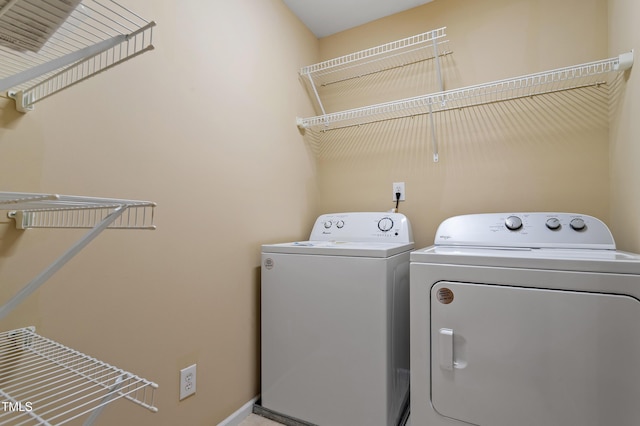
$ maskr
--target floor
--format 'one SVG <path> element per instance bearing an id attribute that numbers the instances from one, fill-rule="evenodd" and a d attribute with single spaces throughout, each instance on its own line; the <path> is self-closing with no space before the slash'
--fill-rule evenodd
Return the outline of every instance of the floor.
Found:
<path id="1" fill-rule="evenodd" d="M 241 422 L 239 426 L 280 426 L 281 424 L 255 414 L 250 414 L 246 419 Z M 405 426 L 410 426 L 410 419 L 406 422 Z"/>
<path id="2" fill-rule="evenodd" d="M 246 419 L 241 422 L 239 426 L 277 426 L 281 425 L 281 424 L 263 417 L 259 416 L 255 414 L 250 414 Z"/>
<path id="3" fill-rule="evenodd" d="M 264 417 L 260 416 L 256 414 L 249 414 L 249 416 L 241 422 L 239 426 L 280 426 L 282 423 L 275 422 Z M 403 426 L 411 426 L 411 419 L 407 419 L 407 421 Z"/>

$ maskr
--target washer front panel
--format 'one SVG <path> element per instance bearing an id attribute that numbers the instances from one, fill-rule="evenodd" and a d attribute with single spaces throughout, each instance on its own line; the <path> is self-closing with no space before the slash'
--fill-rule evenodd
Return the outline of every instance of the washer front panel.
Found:
<path id="1" fill-rule="evenodd" d="M 278 413 L 319 425 L 344 425 L 391 426 L 396 425 L 409 388 L 409 251 L 389 258 L 373 258 L 272 253 L 262 253 L 261 288 L 261 363 L 261 397 L 263 406 Z"/>

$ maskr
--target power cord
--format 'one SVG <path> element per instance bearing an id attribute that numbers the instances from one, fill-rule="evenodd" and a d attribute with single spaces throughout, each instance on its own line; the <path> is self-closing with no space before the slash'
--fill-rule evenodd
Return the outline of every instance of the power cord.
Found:
<path id="1" fill-rule="evenodd" d="M 400 198 L 401 198 L 401 194 L 400 192 L 397 192 L 395 193 L 396 197 L 396 208 L 395 206 L 396 211 L 398 210 Z"/>

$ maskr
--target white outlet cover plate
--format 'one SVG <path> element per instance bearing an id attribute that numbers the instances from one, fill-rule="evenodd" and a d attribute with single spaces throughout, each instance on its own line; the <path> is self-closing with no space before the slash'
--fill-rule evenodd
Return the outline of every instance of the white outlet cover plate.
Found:
<path id="1" fill-rule="evenodd" d="M 396 190 L 397 188 L 401 194 L 400 199 L 400 201 L 405 201 L 405 183 L 403 182 L 394 182 L 392 188 L 392 192 L 393 190 L 392 197 L 392 201 L 396 201 Z"/>
<path id="2" fill-rule="evenodd" d="M 196 364 L 192 365 L 180 370 L 180 400 L 184 399 L 196 393 Z"/>

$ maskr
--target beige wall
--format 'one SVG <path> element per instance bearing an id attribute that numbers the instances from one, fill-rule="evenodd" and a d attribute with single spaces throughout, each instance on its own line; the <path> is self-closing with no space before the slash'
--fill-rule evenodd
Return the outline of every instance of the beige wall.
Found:
<path id="1" fill-rule="evenodd" d="M 570 92 L 442 113 L 435 115 L 440 162 L 433 163 L 430 130 L 426 116 L 329 132 L 307 139 L 318 152 L 318 176 L 321 212 L 344 210 L 386 210 L 392 208 L 392 182 L 406 181 L 407 201 L 400 204 L 400 212 L 407 214 L 413 225 L 416 244 L 421 247 L 431 244 L 437 225 L 446 217 L 465 213 L 539 210 L 579 212 L 609 220 L 609 182 L 607 97 L 605 88 Z M 437 0 L 420 7 L 320 40 L 321 59 L 326 59 L 445 26 L 453 53 L 443 58 L 445 90 L 607 58 L 607 2 L 603 0 L 572 0 L 560 2 L 549 0 L 487 0 L 480 2 L 465 0 Z M 372 103 L 436 91 L 433 64 L 427 63 L 393 72 L 388 80 L 376 78 L 333 88 L 327 95 L 329 111 Z"/>
<path id="2" fill-rule="evenodd" d="M 280 0 L 195 1 L 122 0 L 130 8 L 159 24 L 154 34 L 156 49 L 36 105 L 36 110 L 25 115 L 16 113 L 10 101 L 0 98 L 0 189 L 8 191 L 37 191 L 153 200 L 157 203 L 157 231 L 108 231 L 101 235 L 44 286 L 0 324 L 2 330 L 35 324 L 39 333 L 159 383 L 156 415 L 127 403 L 118 403 L 104 411 L 98 425 L 215 425 L 259 393 L 259 286 L 260 244 L 305 238 L 317 212 L 316 160 L 299 135 L 295 122 L 296 114 L 312 114 L 311 104 L 296 76 L 297 69 L 318 59 L 318 41 L 288 10 Z M 33 230 L 20 233 L 0 218 L 0 298 L 5 299 L 49 263 L 83 233 L 70 230 Z M 198 363 L 198 393 L 193 397 L 178 403 L 178 370 L 192 363 Z"/>
<path id="3" fill-rule="evenodd" d="M 609 47 L 610 55 L 614 56 L 635 48 L 635 68 L 624 74 L 612 103 L 612 122 L 610 133 L 611 193 L 612 207 L 610 224 L 613 230 L 619 248 L 630 251 L 640 252 L 640 197 L 638 197 L 638 189 L 640 185 L 640 168 L 637 163 L 640 158 L 640 123 L 638 119 L 640 108 L 638 101 L 640 97 L 640 85 L 638 81 L 638 56 L 640 44 L 640 29 L 636 20 L 640 14 L 640 4 L 633 0 L 609 0 Z"/>

